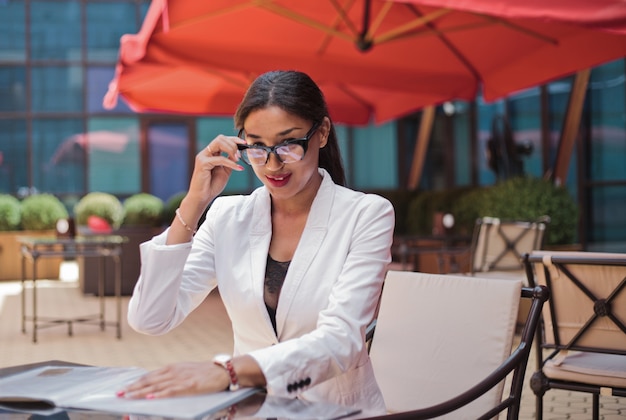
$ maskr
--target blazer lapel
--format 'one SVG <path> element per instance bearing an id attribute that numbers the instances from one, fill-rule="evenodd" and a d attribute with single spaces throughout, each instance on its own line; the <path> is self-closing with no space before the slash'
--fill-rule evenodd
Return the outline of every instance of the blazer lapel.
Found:
<path id="1" fill-rule="evenodd" d="M 259 194 L 254 201 L 253 213 L 250 217 L 254 217 L 257 222 L 255 226 L 251 229 L 249 238 L 250 248 L 250 268 L 253 285 L 252 289 L 257 296 L 259 304 L 260 315 L 266 319 L 267 332 L 272 337 L 276 337 L 264 301 L 264 292 L 265 270 L 270 242 L 272 229 L 271 222 L 271 200 L 268 191 L 264 188 L 257 190 Z"/>
<path id="2" fill-rule="evenodd" d="M 305 228 L 293 258 L 290 264 L 285 281 L 281 290 L 276 316 L 278 337 L 280 337 L 289 309 L 306 273 L 315 257 L 326 235 L 333 202 L 335 185 L 330 176 L 325 170 L 320 169 L 323 179 L 310 211 Z"/>

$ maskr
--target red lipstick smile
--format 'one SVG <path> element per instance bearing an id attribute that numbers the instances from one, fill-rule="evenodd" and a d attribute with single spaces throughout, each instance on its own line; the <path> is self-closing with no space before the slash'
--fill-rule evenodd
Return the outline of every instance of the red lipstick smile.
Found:
<path id="1" fill-rule="evenodd" d="M 284 174 L 282 175 L 266 175 L 266 178 L 271 185 L 271 186 L 276 187 L 281 187 L 285 186 L 288 182 L 291 176 L 291 174 Z"/>

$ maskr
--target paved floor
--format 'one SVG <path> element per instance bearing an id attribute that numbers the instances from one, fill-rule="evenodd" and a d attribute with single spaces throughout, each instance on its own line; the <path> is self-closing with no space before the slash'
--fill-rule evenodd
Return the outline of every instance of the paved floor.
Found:
<path id="1" fill-rule="evenodd" d="M 122 339 L 116 339 L 114 327 L 107 327 L 104 332 L 94 325 L 75 325 L 73 336 L 69 337 L 65 326 L 56 326 L 41 330 L 37 344 L 31 341 L 31 326 L 27 324 L 27 334 L 21 333 L 20 314 L 20 282 L 0 282 L 0 367 L 4 367 L 49 360 L 61 360 L 103 366 L 137 366 L 153 369 L 176 361 L 205 360 L 220 352 L 229 352 L 232 348 L 232 341 L 230 324 L 218 294 L 212 294 L 187 319 L 181 326 L 166 335 L 155 337 L 142 335 L 134 331 L 126 324 L 125 317 L 128 297 L 122 298 Z M 98 309 L 97 298 L 83 295 L 75 281 L 39 281 L 38 292 L 38 310 L 41 315 L 56 316 L 73 316 L 96 313 Z M 568 419 L 591 420 L 590 410 L 591 402 L 588 394 L 552 390 L 546 394 L 544 412 L 545 420 Z M 602 397 L 601 419 L 607 420 L 626 419 L 626 398 Z M 524 389 L 520 419 L 534 419 L 534 396 L 530 389 Z M 106 297 L 107 320 L 114 320 L 115 304 L 113 297 Z M 534 360 L 530 360 L 528 373 L 534 369 Z M 529 373 L 525 378 L 528 384 Z"/>

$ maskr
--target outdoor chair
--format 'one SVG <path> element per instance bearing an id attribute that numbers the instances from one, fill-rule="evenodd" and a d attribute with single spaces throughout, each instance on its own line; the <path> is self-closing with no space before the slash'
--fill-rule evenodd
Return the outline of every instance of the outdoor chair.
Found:
<path id="1" fill-rule="evenodd" d="M 546 229 L 550 219 L 547 215 L 535 220 L 504 220 L 494 217 L 483 217 L 476 220 L 472 241 L 470 257 L 470 276 L 491 277 L 506 280 L 510 279 L 522 280 L 524 286 L 528 286 L 526 274 L 523 261 L 524 255 L 534 250 L 542 249 Z M 529 306 L 528 301 L 523 301 L 520 306 L 517 319 L 517 325 L 521 326 L 525 323 L 525 319 Z"/>
<path id="2" fill-rule="evenodd" d="M 552 251 L 534 251 L 524 258 L 529 282 L 547 286 L 552 297 L 543 310 L 542 326 L 537 329 L 537 368 L 530 381 L 531 388 L 536 396 L 536 419 L 543 419 L 543 396 L 547 390 L 556 389 L 592 393 L 593 419 L 599 419 L 599 409 L 600 395 L 626 397 L 626 254 Z"/>
<path id="3" fill-rule="evenodd" d="M 534 250 L 538 250 L 542 248 L 545 231 L 550 219 L 546 215 L 536 220 L 531 221 L 523 220 L 503 220 L 493 217 L 485 217 L 477 219 L 474 231 L 472 243 L 471 262 L 471 275 L 479 274 L 484 277 L 492 277 L 522 279 L 526 281 L 523 259 L 524 255 Z"/>
<path id="4" fill-rule="evenodd" d="M 506 281 L 458 275 L 432 274 L 403 271 L 388 271 L 384 285 L 377 318 L 374 326 L 367 332 L 370 339 L 370 355 L 376 377 L 383 394 L 389 414 L 373 418 L 392 420 L 424 419 L 442 416 L 453 419 L 488 419 L 507 409 L 507 419 L 516 419 L 518 415 L 525 371 L 542 307 L 548 296 L 547 289 L 540 287 L 523 289 L 521 280 Z M 516 317 L 520 296 L 533 302 L 518 346 L 511 352 L 514 336 Z M 508 374 L 511 382 L 507 397 L 502 398 L 505 382 Z"/>

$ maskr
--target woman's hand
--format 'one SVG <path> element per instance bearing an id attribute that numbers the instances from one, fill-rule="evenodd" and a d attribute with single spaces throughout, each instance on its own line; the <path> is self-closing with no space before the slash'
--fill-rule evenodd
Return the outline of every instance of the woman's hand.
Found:
<path id="1" fill-rule="evenodd" d="M 197 200 L 198 205 L 203 209 L 216 197 L 223 191 L 230 176 L 232 170 L 242 171 L 243 167 L 237 163 L 239 160 L 239 153 L 237 149 L 237 143 L 245 143 L 239 137 L 219 135 L 209 143 L 209 145 L 197 154 L 195 160 L 194 169 L 187 196 L 191 199 Z"/>
<path id="2" fill-rule="evenodd" d="M 214 139 L 202 150 L 196 155 L 193 173 L 188 192 L 181 203 L 177 217 L 182 219 L 185 223 L 174 221 L 168 235 L 167 244 L 175 244 L 188 242 L 204 211 L 211 201 L 223 191 L 233 170 L 242 171 L 243 167 L 237 163 L 240 157 L 237 147 L 237 143 L 246 143 L 238 137 L 219 135 Z"/>
<path id="3" fill-rule="evenodd" d="M 214 364 L 213 362 L 188 362 L 173 364 L 148 373 L 118 392 L 117 395 L 135 399 L 144 398 L 150 399 L 218 392 L 226 390 L 230 382 L 228 372 L 223 368 Z"/>

